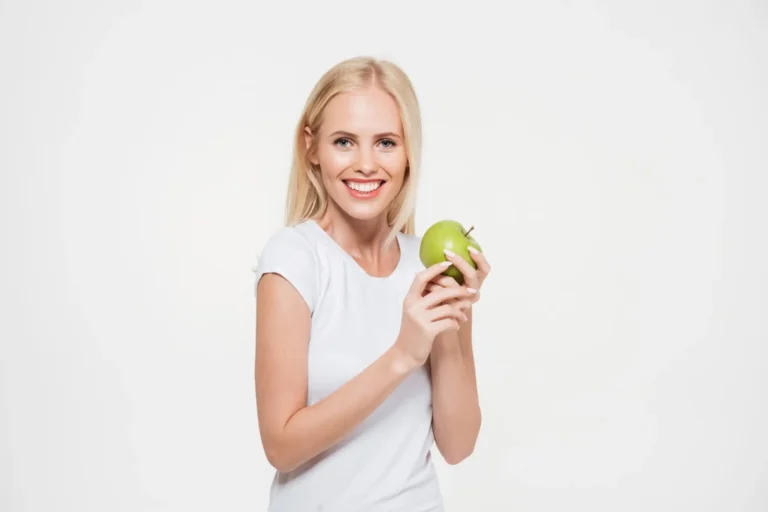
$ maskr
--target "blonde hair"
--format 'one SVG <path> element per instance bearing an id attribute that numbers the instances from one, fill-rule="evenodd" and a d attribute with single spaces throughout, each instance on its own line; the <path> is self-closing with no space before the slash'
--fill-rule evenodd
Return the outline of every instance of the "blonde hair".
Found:
<path id="1" fill-rule="evenodd" d="M 315 148 L 315 137 L 310 148 L 306 148 L 305 127 L 309 127 L 313 134 L 317 133 L 323 119 L 323 112 L 329 101 L 340 93 L 367 86 L 376 85 L 393 97 L 399 108 L 403 130 L 407 160 L 406 172 L 402 188 L 390 205 L 387 215 L 387 222 L 392 228 L 385 243 L 390 244 L 398 231 L 408 234 L 415 234 L 415 203 L 421 155 L 422 135 L 420 109 L 414 89 L 408 77 L 397 65 L 385 60 L 378 60 L 371 57 L 356 57 L 338 63 L 323 75 L 309 95 L 295 132 L 292 165 L 289 180 L 285 223 L 291 226 L 307 219 L 315 219 L 323 215 L 328 205 L 328 199 L 319 175 L 309 158 Z"/>

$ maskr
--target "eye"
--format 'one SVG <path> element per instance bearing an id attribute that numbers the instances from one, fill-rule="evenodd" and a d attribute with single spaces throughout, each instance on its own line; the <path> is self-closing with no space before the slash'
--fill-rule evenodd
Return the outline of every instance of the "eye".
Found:
<path id="1" fill-rule="evenodd" d="M 347 148 L 352 143 L 349 139 L 345 137 L 337 138 L 334 142 L 334 144 L 339 146 L 343 148 Z"/>
<path id="2" fill-rule="evenodd" d="M 395 147 L 396 143 L 390 139 L 383 139 L 381 142 L 381 144 L 383 144 L 385 148 L 391 148 Z"/>

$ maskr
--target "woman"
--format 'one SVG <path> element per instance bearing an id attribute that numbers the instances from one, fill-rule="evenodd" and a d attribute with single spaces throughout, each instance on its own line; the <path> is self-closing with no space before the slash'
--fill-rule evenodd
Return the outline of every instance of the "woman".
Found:
<path id="1" fill-rule="evenodd" d="M 420 238 L 414 234 L 414 207 L 421 149 L 421 122 L 417 100 L 408 77 L 393 63 L 356 57 L 336 65 L 323 76 L 310 95 L 297 128 L 288 199 L 287 223 L 266 242 L 256 269 L 256 395 L 260 434 L 266 456 L 277 472 L 271 486 L 270 507 L 271 511 L 441 511 L 444 506 L 429 450 L 434 442 L 447 462 L 456 464 L 472 453 L 481 423 L 471 343 L 471 307 L 490 266 L 481 254 L 474 254 L 477 271 L 456 255 L 446 254 L 446 261 L 425 269 L 419 259 Z M 442 274 L 452 263 L 466 276 L 464 286 Z"/>

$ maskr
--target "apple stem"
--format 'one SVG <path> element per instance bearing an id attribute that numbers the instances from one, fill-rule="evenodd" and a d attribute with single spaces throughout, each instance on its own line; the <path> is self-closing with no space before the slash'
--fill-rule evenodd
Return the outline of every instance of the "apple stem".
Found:
<path id="1" fill-rule="evenodd" d="M 474 226 L 470 226 L 472 227 L 466 232 L 464 236 L 469 236 L 469 235 L 474 228 Z"/>

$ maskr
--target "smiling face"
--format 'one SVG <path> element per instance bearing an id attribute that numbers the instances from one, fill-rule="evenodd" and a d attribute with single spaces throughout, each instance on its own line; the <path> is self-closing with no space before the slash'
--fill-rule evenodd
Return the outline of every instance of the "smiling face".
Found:
<path id="1" fill-rule="evenodd" d="M 323 113 L 323 121 L 316 134 L 306 130 L 306 143 L 309 148 L 314 142 L 315 148 L 310 160 L 320 171 L 329 202 L 329 208 L 335 208 L 352 218 L 359 220 L 371 220 L 386 216 L 389 205 L 397 196 L 404 182 L 407 160 L 401 119 L 397 103 L 389 94 L 374 86 L 337 95 L 327 105 Z"/>

